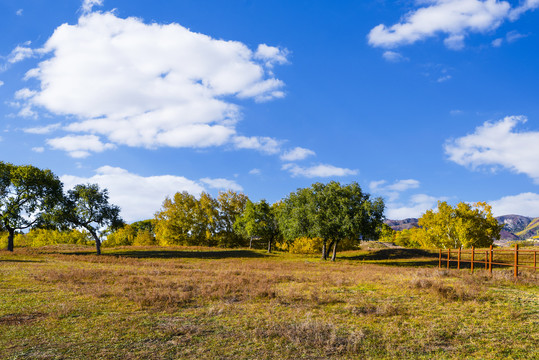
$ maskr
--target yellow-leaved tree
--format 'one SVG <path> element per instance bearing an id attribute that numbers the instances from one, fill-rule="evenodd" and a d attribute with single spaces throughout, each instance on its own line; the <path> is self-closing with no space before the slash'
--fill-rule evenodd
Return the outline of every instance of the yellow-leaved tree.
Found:
<path id="1" fill-rule="evenodd" d="M 502 227 L 493 216 L 491 206 L 484 202 L 478 202 L 471 205 L 463 202 L 458 203 L 454 208 L 445 201 L 439 201 L 437 211 L 429 210 L 419 219 L 419 225 L 422 229 L 423 234 L 419 238 L 427 247 L 454 248 L 485 247 L 491 245 L 495 239 L 499 239 Z"/>

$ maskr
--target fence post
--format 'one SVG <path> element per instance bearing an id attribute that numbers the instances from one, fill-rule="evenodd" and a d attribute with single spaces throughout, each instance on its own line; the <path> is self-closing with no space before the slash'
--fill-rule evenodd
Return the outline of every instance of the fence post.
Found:
<path id="1" fill-rule="evenodd" d="M 537 250 L 535 250 L 534 253 L 534 271 L 537 271 Z"/>
<path id="2" fill-rule="evenodd" d="M 518 276 L 518 244 L 515 244 L 514 261 L 514 274 L 515 280 Z"/>
<path id="3" fill-rule="evenodd" d="M 490 249 L 489 249 L 490 254 L 489 259 L 489 271 L 492 276 L 492 270 L 493 254 L 493 245 L 490 245 Z"/>
<path id="4" fill-rule="evenodd" d="M 450 265 L 450 249 L 448 249 L 447 254 L 447 269 L 449 269 Z"/>
<path id="5" fill-rule="evenodd" d="M 458 253 L 458 270 L 460 270 L 461 253 L 461 249 L 459 246 Z"/>
<path id="6" fill-rule="evenodd" d="M 488 268 L 488 251 L 485 251 L 485 272 Z"/>
<path id="7" fill-rule="evenodd" d="M 439 252 L 439 269 L 441 269 L 442 254 L 442 250 L 440 247 Z"/>
<path id="8" fill-rule="evenodd" d="M 475 250 L 474 246 L 472 246 L 471 251 L 471 273 L 473 273 L 474 269 L 474 250 Z"/>

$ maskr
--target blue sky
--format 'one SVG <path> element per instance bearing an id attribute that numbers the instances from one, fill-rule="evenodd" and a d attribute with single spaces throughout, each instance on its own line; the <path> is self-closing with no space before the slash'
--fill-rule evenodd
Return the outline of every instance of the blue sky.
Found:
<path id="1" fill-rule="evenodd" d="M 225 0 L 151 1 L 89 0 L 81 1 L 1 0 L 0 5 L 0 160 L 18 164 L 30 164 L 55 171 L 68 188 L 78 183 L 94 182 L 109 189 L 111 201 L 121 206 L 124 218 L 129 221 L 152 217 L 166 196 L 178 191 L 217 193 L 228 188 L 246 193 L 252 200 L 276 201 L 300 187 L 319 181 L 358 182 L 366 192 L 386 198 L 387 218 L 417 217 L 440 201 L 489 201 L 496 215 L 513 213 L 539 217 L 539 112 L 538 99 L 539 0 L 512 1 L 450 0 L 281 1 Z"/>

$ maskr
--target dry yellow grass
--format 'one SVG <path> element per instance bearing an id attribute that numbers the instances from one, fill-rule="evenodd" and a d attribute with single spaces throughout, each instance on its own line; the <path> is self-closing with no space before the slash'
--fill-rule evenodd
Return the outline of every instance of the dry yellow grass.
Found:
<path id="1" fill-rule="evenodd" d="M 321 262 L 316 258 L 279 254 L 267 256 L 262 252 L 243 250 L 219 250 L 204 248 L 117 248 L 102 256 L 93 255 L 84 247 L 51 247 L 42 249 L 18 249 L 15 254 L 0 253 L 0 358 L 152 358 L 225 358 L 229 359 L 280 358 L 533 358 L 539 354 L 534 346 L 539 340 L 539 281 L 536 273 L 524 272 L 517 283 L 513 282 L 510 270 L 496 270 L 493 277 L 481 272 L 471 275 L 466 271 L 444 270 L 402 265 L 431 263 L 425 258 L 360 261 L 359 256 L 376 257 L 374 253 L 349 253 L 337 263 Z"/>

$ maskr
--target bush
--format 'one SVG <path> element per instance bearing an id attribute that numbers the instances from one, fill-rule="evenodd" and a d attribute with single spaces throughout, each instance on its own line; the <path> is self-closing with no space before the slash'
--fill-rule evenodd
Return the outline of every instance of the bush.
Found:
<path id="1" fill-rule="evenodd" d="M 19 247 L 38 247 L 50 245 L 65 244 L 89 245 L 94 243 L 89 233 L 76 230 L 63 231 L 40 229 L 34 229 L 25 234 L 15 234 L 14 243 Z M 7 243 L 8 233 L 3 231 L 0 235 L 0 248 L 4 248 L 7 247 Z"/>

